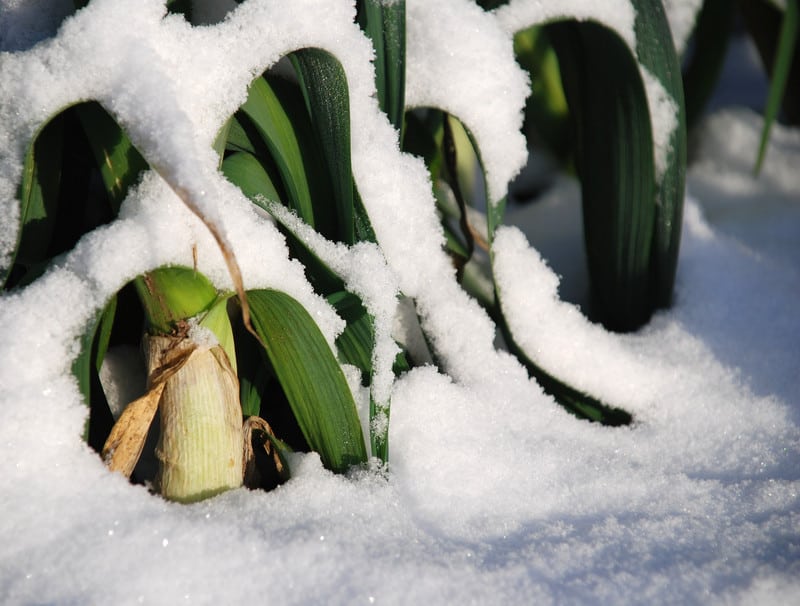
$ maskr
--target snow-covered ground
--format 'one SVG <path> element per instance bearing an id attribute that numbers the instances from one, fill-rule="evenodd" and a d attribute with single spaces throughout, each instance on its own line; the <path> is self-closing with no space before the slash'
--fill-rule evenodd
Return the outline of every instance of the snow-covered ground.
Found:
<path id="1" fill-rule="evenodd" d="M 210 144 L 221 122 L 240 105 L 250 79 L 298 44 L 315 44 L 336 52 L 351 79 L 354 172 L 380 238 L 382 290 L 414 296 L 447 368 L 418 368 L 391 384 L 390 472 L 360 471 L 344 478 L 325 471 L 315 454 L 294 457 L 291 481 L 270 493 L 236 490 L 190 507 L 166 502 L 108 472 L 80 438 L 86 412 L 69 369 L 81 328 L 105 299 L 135 274 L 167 262 L 191 262 L 192 244 L 198 244 L 200 268 L 222 287 L 231 287 L 227 269 L 205 227 L 152 172 L 125 203 L 119 221 L 87 237 L 39 282 L 0 300 L 0 597 L 2 603 L 455 603 L 678 603 L 791 604 L 800 600 L 800 201 L 800 133 L 777 128 L 760 178 L 751 176 L 761 119 L 748 110 L 723 110 L 706 119 L 690 172 L 675 304 L 634 335 L 615 335 L 587 322 L 574 306 L 559 298 L 557 273 L 564 275 L 574 301 L 585 287 L 580 248 L 579 194 L 574 183 L 561 180 L 544 201 L 508 218 L 523 229 L 505 228 L 498 234 L 498 279 L 504 281 L 526 344 L 563 379 L 635 414 L 632 428 L 607 428 L 574 419 L 540 391 L 513 359 L 492 349 L 493 329 L 485 315 L 458 290 L 438 246 L 441 238 L 422 164 L 398 154 L 391 130 L 375 109 L 365 45 L 344 2 L 315 0 L 247 2 L 225 25 L 192 29 L 176 17 L 163 21 L 157 0 L 97 0 L 46 44 L 28 48 L 47 29 L 9 36 L 9 23 L 30 23 L 6 0 L 0 44 L 19 53 L 0 56 L 0 205 L 3 214 L 0 253 L 6 255 L 16 220 L 14 194 L 25 139 L 66 101 L 99 98 L 118 117 L 147 158 L 160 163 L 163 173 L 196 194 L 206 219 L 221 225 L 239 259 L 247 284 L 283 287 L 314 310 L 331 341 L 342 324 L 310 288 L 271 224 L 218 176 Z M 411 29 L 426 10 L 462 12 L 478 47 L 503 59 L 502 29 L 461 0 L 444 0 L 434 8 L 409 0 Z M 505 87 L 513 109 L 520 75 L 509 70 L 485 86 Z M 353 284 L 359 284 L 358 254 L 339 258 Z M 512 165 L 519 142 L 510 140 Z"/>

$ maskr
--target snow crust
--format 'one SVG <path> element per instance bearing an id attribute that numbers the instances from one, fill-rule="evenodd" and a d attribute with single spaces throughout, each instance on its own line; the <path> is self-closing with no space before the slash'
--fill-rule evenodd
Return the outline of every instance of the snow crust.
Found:
<path id="1" fill-rule="evenodd" d="M 503 303 L 515 334 L 557 376 L 635 414 L 636 424 L 620 430 L 577 421 L 546 396 L 512 357 L 494 348 L 495 330 L 486 313 L 459 288 L 445 253 L 426 170 L 420 160 L 400 154 L 395 133 L 375 103 L 369 44 L 353 23 L 354 7 L 338 0 L 248 0 L 212 27 L 192 27 L 155 0 L 94 0 L 50 38 L 30 34 L 40 44 L 0 54 L 0 248 L 6 257 L 13 247 L 18 213 L 15 193 L 26 143 L 62 106 L 96 98 L 116 117 L 157 172 L 150 171 L 125 201 L 119 220 L 88 235 L 38 282 L 0 299 L 0 583 L 2 603 L 248 603 L 256 596 L 283 603 L 790 603 L 800 598 L 800 379 L 797 372 L 800 280 L 796 238 L 782 247 L 769 234 L 800 232 L 800 144 L 795 133 L 775 132 L 762 178 L 749 177 L 751 139 L 761 126 L 750 113 L 723 113 L 707 122 L 697 166 L 690 175 L 675 306 L 634 335 L 612 335 L 587 322 L 574 306 L 561 300 L 555 271 L 581 252 L 577 241 L 546 258 L 528 245 L 538 231 L 553 232 L 580 202 L 575 187 L 563 182 L 542 205 L 498 231 L 495 255 Z M 309 285 L 276 228 L 218 173 L 211 143 L 223 122 L 244 100 L 249 82 L 293 48 L 323 47 L 342 61 L 350 85 L 353 173 L 378 237 L 378 245 L 348 248 L 316 239 L 313 244 L 364 296 L 383 330 L 381 359 L 388 361 L 395 292 L 412 298 L 440 365 L 417 368 L 392 383 L 385 373 L 377 384 L 391 394 L 390 471 L 365 470 L 341 478 L 324 470 L 316 454 L 298 455 L 291 461 L 292 480 L 270 493 L 235 490 L 190 507 L 168 503 L 110 473 L 80 438 L 87 413 L 70 370 L 82 330 L 111 294 L 137 274 L 165 263 L 190 264 L 196 246 L 199 268 L 221 288 L 232 287 L 226 266 L 206 226 L 175 194 L 176 186 L 189 193 L 197 210 L 227 238 L 240 262 L 247 287 L 271 286 L 288 292 L 310 309 L 331 344 L 344 324 Z M 525 81 L 514 64 L 503 14 L 483 15 L 467 1 L 409 2 L 409 38 L 426 50 L 409 58 L 409 98 L 419 105 L 436 104 L 461 117 L 479 141 L 494 197 L 521 165 L 519 125 Z M 600 13 L 599 2 L 570 2 L 570 8 L 608 19 L 632 19 L 624 7 Z M 16 13 L 1 11 L 0 32 L 9 31 Z M 532 3 L 541 14 L 555 4 Z M 463 83 L 473 69 L 481 79 Z"/>

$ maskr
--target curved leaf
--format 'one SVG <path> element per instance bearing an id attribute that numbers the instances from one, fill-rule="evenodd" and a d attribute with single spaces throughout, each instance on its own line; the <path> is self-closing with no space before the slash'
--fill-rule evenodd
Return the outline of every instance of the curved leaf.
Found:
<path id="1" fill-rule="evenodd" d="M 176 327 L 177 323 L 197 315 L 209 309 L 217 301 L 218 295 L 216 288 L 206 277 L 191 268 L 175 266 L 169 266 L 153 270 L 135 279 L 135 285 L 144 309 L 150 329 L 155 334 L 170 334 Z"/>
<path id="2" fill-rule="evenodd" d="M 549 26 L 549 33 L 559 56 L 565 90 L 577 136 L 577 168 L 582 183 L 584 232 L 593 296 L 593 310 L 607 327 L 624 330 L 638 327 L 649 318 L 649 264 L 655 214 L 655 174 L 652 133 L 644 86 L 630 50 L 616 34 L 596 23 L 563 22 Z"/>
<path id="3" fill-rule="evenodd" d="M 624 331 L 636 329 L 647 321 L 655 307 L 670 304 L 679 248 L 685 173 L 686 141 L 682 86 L 678 61 L 673 46 L 667 43 L 671 38 L 663 8 L 658 0 L 638 0 L 635 25 L 637 45 L 635 57 L 616 33 L 595 22 L 562 22 L 549 25 L 548 32 L 559 57 L 565 90 L 576 132 L 578 170 L 583 190 L 584 230 L 593 295 L 593 312 L 608 328 Z M 651 116 L 645 83 L 640 74 L 641 65 L 673 100 L 677 106 L 676 127 L 671 133 L 662 167 L 657 166 L 653 132 L 666 126 L 652 123 L 659 116 Z"/>
<path id="4" fill-rule="evenodd" d="M 240 109 L 250 118 L 267 145 L 279 169 L 283 183 L 289 197 L 287 203 L 310 225 L 314 225 L 314 215 L 308 181 L 296 132 L 285 110 L 273 89 L 264 77 L 259 77 L 254 80 L 250 88 L 247 100 Z"/>
<path id="5" fill-rule="evenodd" d="M 265 166 L 253 154 L 245 152 L 235 152 L 224 159 L 220 169 L 227 179 L 239 187 L 246 196 L 260 207 L 265 208 L 264 200 L 280 201 L 281 198 Z"/>
<path id="6" fill-rule="evenodd" d="M 306 104 L 312 123 L 315 135 L 321 147 L 322 155 L 333 189 L 333 197 L 337 212 L 337 227 L 335 239 L 352 245 L 355 241 L 353 182 L 351 166 L 349 93 L 345 72 L 338 60 L 328 52 L 313 47 L 292 53 L 290 57 L 299 76 Z"/>
<path id="7" fill-rule="evenodd" d="M 4 285 L 9 278 L 15 263 L 19 263 L 24 266 L 23 272 L 47 260 L 53 232 L 55 228 L 61 175 L 63 132 L 63 122 L 56 119 L 41 130 L 27 150 L 24 162 L 22 179 L 18 193 L 21 205 L 20 210 L 20 227 L 17 238 L 17 245 L 9 267 L 0 269 L 0 284 Z M 11 285 L 24 276 L 11 277 Z"/>
<path id="8" fill-rule="evenodd" d="M 118 212 L 121 203 L 127 194 L 128 189 L 137 181 L 142 171 L 148 168 L 148 164 L 135 148 L 129 138 L 112 117 L 98 103 L 85 103 L 75 107 L 77 115 L 85 132 L 109 197 L 114 215 Z"/>
<path id="9" fill-rule="evenodd" d="M 287 294 L 273 290 L 251 290 L 246 293 L 250 304 L 252 324 L 263 344 L 273 368 L 282 386 L 297 420 L 310 447 L 319 453 L 324 465 L 333 471 L 342 472 L 352 465 L 367 462 L 367 453 L 355 402 L 343 373 L 322 333 L 303 306 Z"/>

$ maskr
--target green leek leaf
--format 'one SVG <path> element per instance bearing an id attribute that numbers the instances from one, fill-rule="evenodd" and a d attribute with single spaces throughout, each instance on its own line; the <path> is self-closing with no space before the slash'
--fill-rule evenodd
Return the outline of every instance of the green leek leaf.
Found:
<path id="1" fill-rule="evenodd" d="M 350 244 L 355 243 L 354 209 L 350 146 L 350 116 L 348 87 L 344 69 L 335 57 L 323 50 L 310 48 L 294 52 L 290 57 L 299 77 L 316 138 L 320 142 L 322 155 L 333 189 L 333 197 L 337 212 L 337 240 Z"/>
<path id="2" fill-rule="evenodd" d="M 295 416 L 310 447 L 319 453 L 324 465 L 333 471 L 344 472 L 350 466 L 366 462 L 367 453 L 355 403 L 341 368 L 324 337 L 304 307 L 287 294 L 273 290 L 252 290 L 247 293 L 253 326 L 264 346 L 272 366 L 288 399 Z"/>
<path id="3" fill-rule="evenodd" d="M 224 159 L 220 169 L 227 179 L 239 187 L 247 197 L 259 206 L 266 209 L 265 200 L 280 201 L 281 198 L 264 164 L 252 154 L 245 152 L 235 152 Z"/>
<path id="4" fill-rule="evenodd" d="M 94 447 L 101 446 L 113 423 L 113 419 L 106 400 L 98 375 L 107 351 L 116 312 L 117 300 L 115 295 L 87 327 L 80 340 L 80 353 L 73 362 L 71 369 L 78 382 L 78 386 L 86 404 L 90 409 L 90 416 L 87 420 L 83 437 Z"/>
<path id="5" fill-rule="evenodd" d="M 247 100 L 240 110 L 250 118 L 269 149 L 278 167 L 284 187 L 288 195 L 287 203 L 311 226 L 315 225 L 314 214 L 306 171 L 296 132 L 281 102 L 272 87 L 264 77 L 255 79 L 251 85 Z"/>
<path id="6" fill-rule="evenodd" d="M 21 204 L 20 211 L 20 228 L 17 245 L 10 267 L 0 269 L 0 284 L 5 284 L 16 262 L 24 266 L 23 271 L 44 263 L 47 259 L 56 220 L 61 172 L 63 130 L 61 121 L 55 120 L 42 129 L 29 147 L 24 160 L 23 173 L 18 195 Z"/>
<path id="7" fill-rule="evenodd" d="M 495 319 L 502 332 L 504 339 L 509 349 L 525 367 L 531 377 L 535 379 L 546 393 L 552 396 L 559 404 L 576 417 L 610 426 L 629 425 L 634 419 L 628 412 L 618 408 L 609 406 L 591 395 L 580 391 L 565 383 L 542 368 L 514 341 L 513 336 L 499 308 L 499 292 L 497 302 L 495 308 L 489 312 Z"/>
<path id="8" fill-rule="evenodd" d="M 562 22 L 549 25 L 548 32 L 559 56 L 566 95 L 577 133 L 577 168 L 582 183 L 584 232 L 593 296 L 593 310 L 607 327 L 620 330 L 636 328 L 646 322 L 650 315 L 649 292 L 649 270 L 656 201 L 653 141 L 645 90 L 635 60 L 627 46 L 615 33 L 595 23 Z"/>
<path id="9" fill-rule="evenodd" d="M 789 0 L 782 2 L 775 0 L 739 0 L 737 4 L 745 27 L 757 49 L 763 66 L 771 81 L 774 77 L 774 70 L 778 62 L 781 39 L 781 30 L 785 25 L 786 12 L 796 0 Z M 790 125 L 800 125 L 800 88 L 796 84 L 800 79 L 800 46 L 795 44 L 794 56 L 791 63 L 788 81 L 795 84 L 784 87 L 782 103 L 782 118 Z M 786 27 L 792 27 L 789 22 Z"/>
<path id="10" fill-rule="evenodd" d="M 97 103 L 86 103 L 74 107 L 85 132 L 107 191 L 114 215 L 118 212 L 121 203 L 127 194 L 128 190 L 139 178 L 140 173 L 148 167 L 147 163 L 115 120 Z"/>
<path id="11" fill-rule="evenodd" d="M 583 189 L 584 230 L 593 295 L 593 312 L 609 328 L 622 331 L 636 329 L 647 321 L 655 307 L 668 305 L 671 300 L 678 254 L 684 192 L 686 141 L 682 86 L 678 61 L 673 46 L 663 42 L 671 39 L 663 8 L 658 0 L 637 0 L 636 32 L 637 46 L 635 57 L 617 34 L 594 22 L 563 22 L 550 24 L 547 29 L 559 57 L 565 91 L 575 125 L 577 146 L 577 166 Z M 639 63 L 659 82 L 677 105 L 677 128 L 672 134 L 663 175 L 656 175 L 653 129 L 644 84 L 639 72 Z"/>
<path id="12" fill-rule="evenodd" d="M 788 0 L 782 20 L 776 53 L 772 70 L 763 126 L 755 168 L 756 175 L 759 173 L 764 160 L 771 127 L 778 115 L 785 92 L 789 74 L 795 54 L 798 30 L 798 22 L 800 18 L 800 11 L 797 0 Z"/>
<path id="13" fill-rule="evenodd" d="M 362 385 L 369 385 L 372 371 L 372 352 L 374 348 L 374 329 L 372 319 L 357 296 L 346 291 L 339 291 L 327 296 L 328 302 L 336 309 L 337 313 L 346 323 L 345 329 L 337 339 L 336 343 L 340 361 L 357 367 L 362 373 Z"/>
<path id="14" fill-rule="evenodd" d="M 382 2 L 378 0 L 360 0 L 358 4 L 358 17 L 360 26 L 372 42 L 375 53 L 375 74 L 380 108 L 388 116 L 390 121 L 400 135 L 400 140 L 403 141 L 403 116 L 405 109 L 405 0 L 397 0 L 393 2 Z"/>

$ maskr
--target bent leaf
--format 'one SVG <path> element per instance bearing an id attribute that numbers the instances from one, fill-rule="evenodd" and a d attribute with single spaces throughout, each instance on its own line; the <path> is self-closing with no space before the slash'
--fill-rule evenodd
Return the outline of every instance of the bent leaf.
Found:
<path id="1" fill-rule="evenodd" d="M 287 114 L 276 94 L 264 77 L 255 78 L 251 85 L 247 101 L 240 109 L 250 118 L 269 149 L 279 169 L 283 183 L 289 197 L 288 204 L 310 225 L 314 225 L 314 216 L 309 187 L 297 135 Z"/>
<path id="2" fill-rule="evenodd" d="M 352 465 L 367 462 L 367 453 L 355 402 L 343 373 L 322 333 L 303 306 L 287 294 L 273 290 L 252 290 L 247 293 L 250 304 L 252 324 L 263 344 L 273 368 L 309 446 L 320 454 L 323 464 L 333 471 L 344 472 Z"/>
<path id="3" fill-rule="evenodd" d="M 24 160 L 22 181 L 18 193 L 21 205 L 20 212 L 20 227 L 16 249 L 10 265 L 0 271 L 0 284 L 4 284 L 8 278 L 15 261 L 22 264 L 28 268 L 46 261 L 55 225 L 61 174 L 63 130 L 61 121 L 55 120 L 44 128 L 29 147 Z"/>
<path id="4" fill-rule="evenodd" d="M 333 189 L 333 196 L 337 211 L 337 239 L 348 244 L 355 243 L 353 184 L 351 167 L 349 94 L 345 72 L 338 60 L 330 54 L 320 49 L 309 48 L 292 53 L 291 60 L 298 74 L 315 135 L 321 146 L 322 155 Z"/>
<path id="5" fill-rule="evenodd" d="M 685 115 L 679 65 L 673 46 L 662 42 L 671 39 L 663 8 L 658 0 L 637 0 L 635 28 L 637 45 L 635 55 L 615 32 L 594 22 L 562 22 L 549 25 L 548 32 L 559 57 L 565 91 L 575 126 L 577 150 L 577 167 L 582 182 L 585 238 L 595 314 L 609 328 L 623 331 L 636 329 L 647 321 L 656 307 L 670 304 L 677 262 L 684 192 L 686 146 Z M 662 149 L 654 149 L 655 133 L 667 127 L 652 121 L 662 118 L 649 114 L 647 88 L 660 85 L 676 105 L 675 125 Z M 655 82 L 644 82 L 640 68 Z M 657 154 L 664 155 L 658 166 Z"/>
<path id="6" fill-rule="evenodd" d="M 86 103 L 76 106 L 75 110 L 89 142 L 111 203 L 114 214 L 118 212 L 121 203 L 127 194 L 129 188 L 138 180 L 140 173 L 148 167 L 147 163 L 134 146 L 126 134 L 98 103 Z"/>

